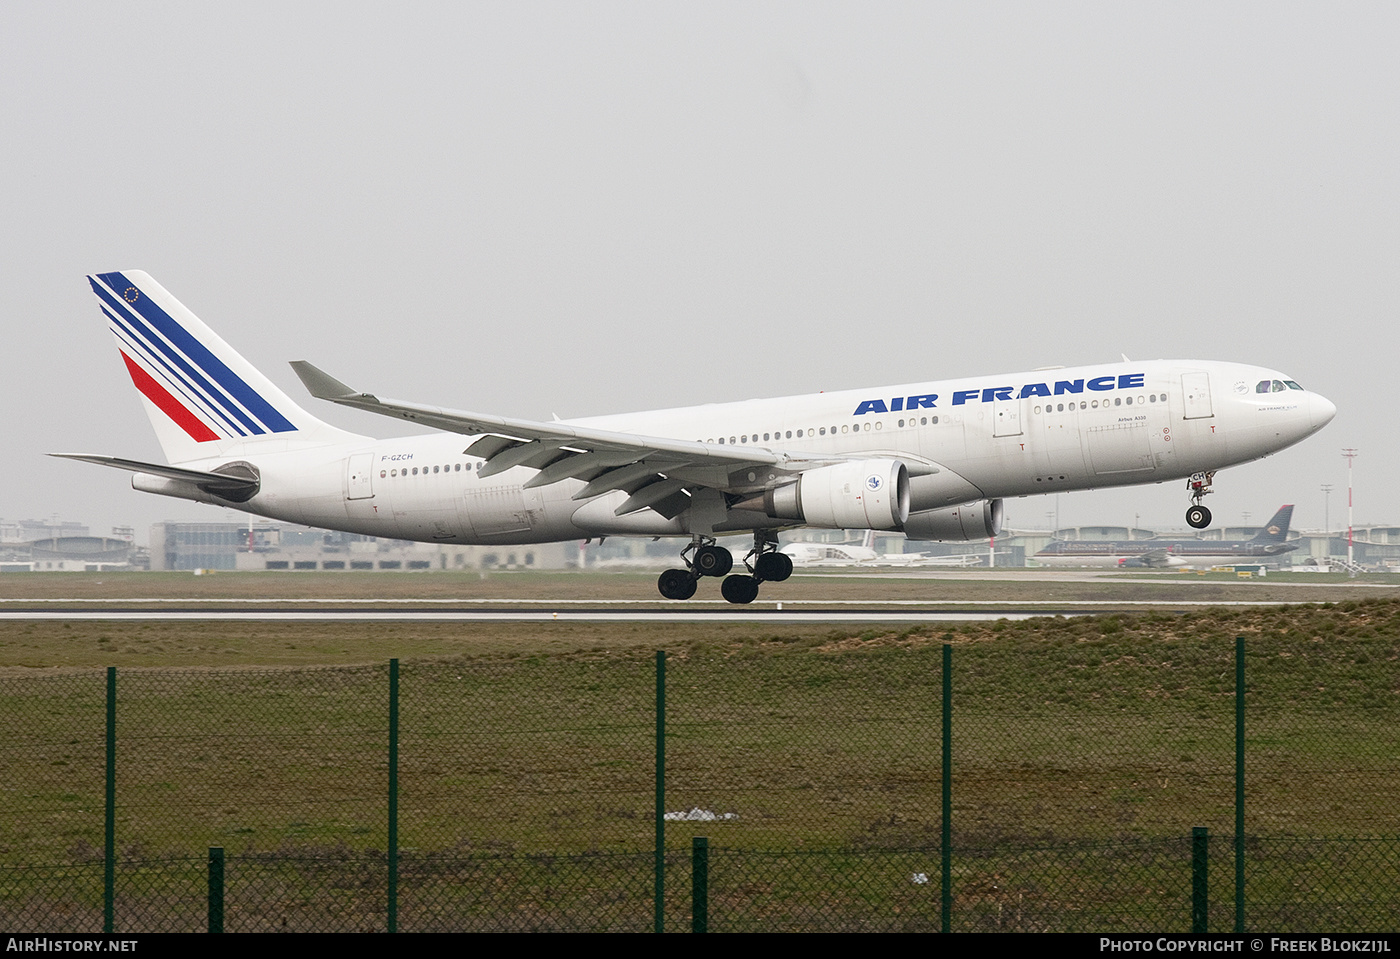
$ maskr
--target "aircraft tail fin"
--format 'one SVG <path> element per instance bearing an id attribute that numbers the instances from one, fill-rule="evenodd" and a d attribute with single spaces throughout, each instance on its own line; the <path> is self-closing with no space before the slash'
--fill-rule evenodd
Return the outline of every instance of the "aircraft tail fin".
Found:
<path id="1" fill-rule="evenodd" d="M 354 436 L 319 420 L 301 408 L 150 276 L 138 270 L 89 275 L 88 279 L 115 338 L 127 370 L 142 399 L 168 461 L 174 463 L 241 454 L 275 443 L 281 448 L 299 445 L 320 445 Z"/>
<path id="2" fill-rule="evenodd" d="M 1286 541 L 1294 506 L 1290 504 L 1281 507 L 1254 538 L 1252 542 L 1269 543 L 1280 543 Z"/>

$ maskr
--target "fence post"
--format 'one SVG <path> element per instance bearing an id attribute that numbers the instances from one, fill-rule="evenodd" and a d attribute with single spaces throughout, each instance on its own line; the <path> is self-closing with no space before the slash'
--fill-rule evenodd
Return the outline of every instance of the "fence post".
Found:
<path id="1" fill-rule="evenodd" d="M 942 676 L 942 785 L 941 870 L 941 932 L 950 932 L 952 900 L 951 889 L 951 819 L 952 797 L 951 787 L 952 765 L 952 646 L 945 643 L 943 647 Z"/>
<path id="2" fill-rule="evenodd" d="M 104 850 L 104 907 L 103 932 L 109 934 L 114 931 L 114 877 L 115 855 L 115 798 L 116 764 L 116 714 L 117 676 L 116 667 L 107 667 L 106 713 L 106 760 Z"/>
<path id="3" fill-rule="evenodd" d="M 224 849 L 220 847 L 208 847 L 208 933 L 224 933 Z"/>
<path id="4" fill-rule="evenodd" d="M 391 658 L 389 665 L 389 733 L 388 781 L 387 894 L 387 931 L 394 934 L 397 930 L 398 829 L 398 735 L 399 705 L 399 659 Z"/>
<path id="5" fill-rule="evenodd" d="M 1234 931 L 1242 934 L 1245 930 L 1245 677 L 1244 636 L 1236 636 L 1236 723 L 1235 844 L 1235 914 Z"/>
<path id="6" fill-rule="evenodd" d="M 1202 934 L 1208 932 L 1208 829 L 1204 827 L 1193 827 L 1192 834 L 1192 934 Z"/>
<path id="7" fill-rule="evenodd" d="M 664 797 L 665 749 L 664 745 L 665 725 L 665 652 L 658 650 L 655 655 L 655 779 L 654 814 L 655 821 L 654 850 L 654 932 L 660 935 L 664 930 L 663 892 L 665 823 Z"/>
<path id="8" fill-rule="evenodd" d="M 708 843 L 706 837 L 692 837 L 692 933 L 706 933 L 708 924 Z"/>

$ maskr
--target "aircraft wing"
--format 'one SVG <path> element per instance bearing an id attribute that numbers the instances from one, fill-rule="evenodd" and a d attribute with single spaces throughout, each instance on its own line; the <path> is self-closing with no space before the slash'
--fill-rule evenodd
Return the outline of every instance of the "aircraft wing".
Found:
<path id="1" fill-rule="evenodd" d="M 689 503 L 688 489 L 704 487 L 731 493 L 748 493 L 766 489 L 778 475 L 793 476 L 807 469 L 840 461 L 844 457 L 810 457 L 751 446 L 737 447 L 596 429 L 559 422 L 542 422 L 445 409 L 385 398 L 354 390 L 304 360 L 290 364 L 312 395 L 338 404 L 414 422 L 438 429 L 480 437 L 465 451 L 486 460 L 479 473 L 484 478 L 520 465 L 540 471 L 523 485 L 530 489 L 569 479 L 584 480 L 586 485 L 572 497 L 579 500 L 621 488 L 630 496 L 616 511 L 619 516 L 648 507 L 668 517 L 681 513 Z"/>
<path id="2" fill-rule="evenodd" d="M 1142 565 L 1153 568 L 1166 568 L 1172 565 L 1170 552 L 1166 549 L 1155 549 L 1143 553 L 1138 559 Z"/>

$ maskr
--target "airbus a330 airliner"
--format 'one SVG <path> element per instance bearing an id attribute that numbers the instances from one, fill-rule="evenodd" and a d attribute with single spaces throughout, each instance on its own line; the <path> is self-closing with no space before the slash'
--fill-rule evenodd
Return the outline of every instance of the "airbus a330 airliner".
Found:
<path id="1" fill-rule="evenodd" d="M 413 422 L 439 432 L 383 441 L 332 427 L 302 409 L 147 274 L 129 270 L 88 276 L 128 372 L 147 409 L 169 465 L 89 454 L 54 454 L 132 471 L 135 489 L 241 509 L 271 518 L 367 535 L 458 544 L 520 544 L 620 535 L 689 537 L 678 567 L 660 574 L 658 588 L 666 599 L 690 599 L 701 577 L 725 577 L 720 592 L 731 603 L 752 603 L 762 582 L 787 580 L 793 562 L 777 548 L 777 530 L 799 526 L 900 531 L 917 540 L 973 541 L 999 533 L 1006 497 L 1187 479 L 1190 526 L 1207 527 L 1211 513 L 1201 504 L 1218 469 L 1268 456 L 1318 431 L 1335 416 L 1335 405 L 1279 372 L 1237 363 L 1169 360 L 1118 363 L 546 422 L 449 410 L 360 393 L 304 361 L 291 364 L 311 395 L 323 400 Z M 743 572 L 731 574 L 734 556 L 715 539 L 730 532 L 752 534 Z"/>

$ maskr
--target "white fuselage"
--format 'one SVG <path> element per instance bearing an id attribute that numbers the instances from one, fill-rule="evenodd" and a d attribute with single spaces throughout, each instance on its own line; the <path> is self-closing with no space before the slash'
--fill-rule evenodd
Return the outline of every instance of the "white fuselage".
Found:
<path id="1" fill-rule="evenodd" d="M 973 378 L 606 416 L 566 422 L 639 435 L 812 454 L 898 459 L 912 466 L 914 513 L 978 500 L 1159 482 L 1255 460 L 1300 441 L 1330 421 L 1336 409 L 1325 398 L 1297 386 L 1275 371 L 1233 363 L 1162 360 Z M 474 439 L 452 432 L 395 439 L 354 441 L 246 455 L 261 475 L 260 491 L 240 508 L 285 521 L 385 537 L 470 544 L 546 542 L 615 534 L 682 535 L 692 531 L 688 510 L 668 519 L 649 509 L 615 516 L 627 494 L 618 490 L 580 501 L 572 498 L 585 484 L 573 479 L 526 489 L 536 470 L 520 466 L 482 479 L 480 458 L 465 453 Z M 707 527 L 717 533 L 794 525 L 756 512 L 731 510 L 724 522 Z M 174 493 L 169 481 L 141 474 L 135 480 L 138 489 Z M 209 470 L 228 462 L 228 456 L 183 464 Z M 1263 381 L 1291 383 L 1283 391 L 1257 392 Z M 760 487 L 768 477 L 753 475 L 747 478 Z"/>

